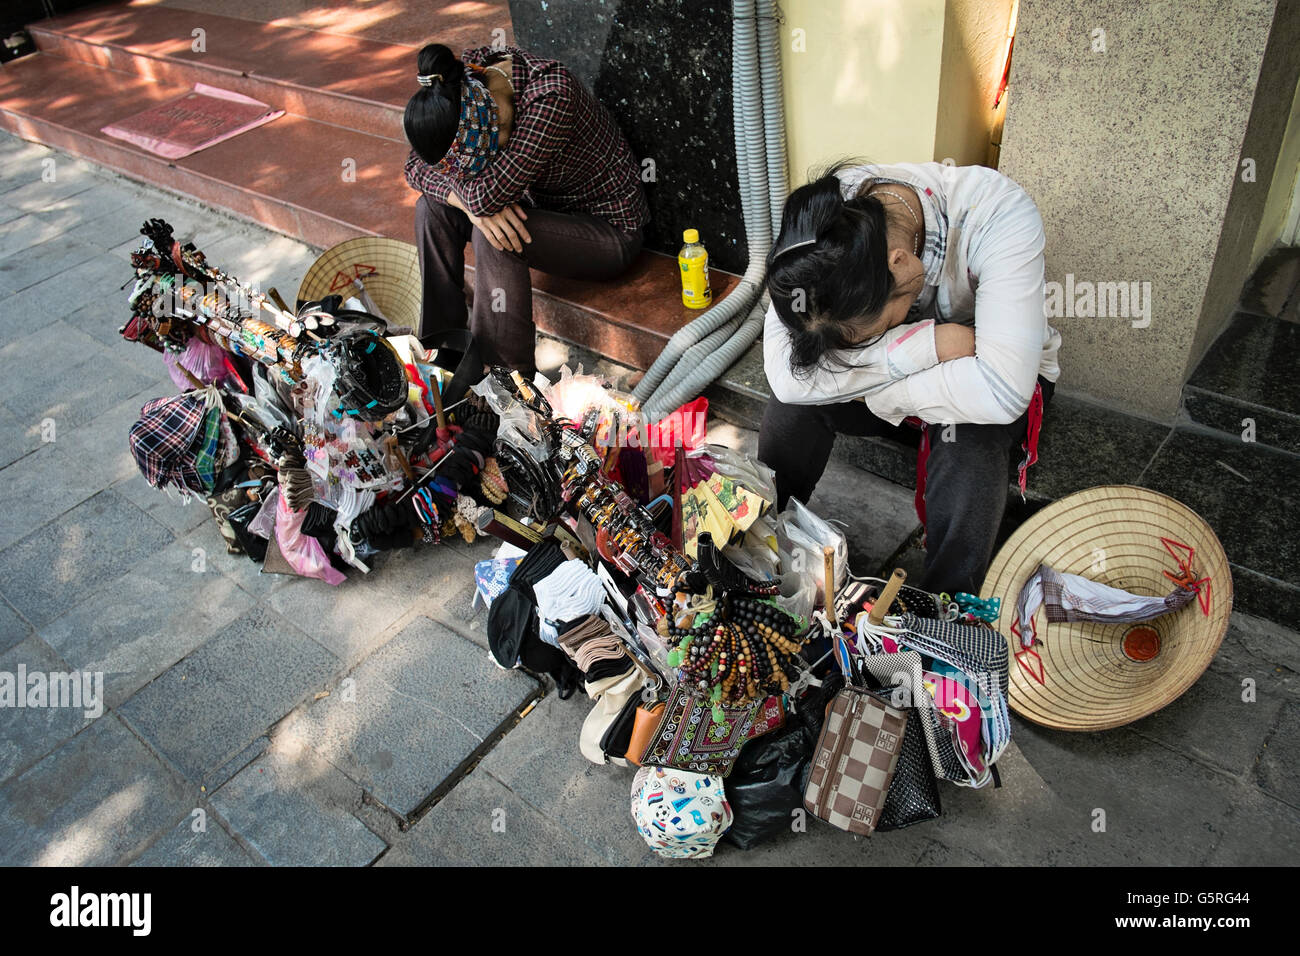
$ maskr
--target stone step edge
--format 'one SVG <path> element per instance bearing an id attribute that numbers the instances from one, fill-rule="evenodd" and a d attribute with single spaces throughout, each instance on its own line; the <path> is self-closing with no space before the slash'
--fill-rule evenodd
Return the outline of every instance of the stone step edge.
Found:
<path id="1" fill-rule="evenodd" d="M 119 44 L 90 40 L 49 27 L 33 26 L 29 30 L 37 42 L 38 54 L 72 61 L 156 82 L 190 86 L 195 82 L 207 81 L 262 100 L 272 106 L 319 121 L 398 142 L 404 141 L 401 118 L 404 108 L 348 93 L 336 92 L 303 85 L 292 80 L 248 72 L 219 64 L 200 64 L 163 54 L 156 54 Z M 94 55 L 95 50 L 109 51 L 114 65 L 107 65 Z M 347 113 L 359 118 L 351 124 L 339 121 Z M 120 68 L 123 58 L 133 68 L 126 70 Z"/>

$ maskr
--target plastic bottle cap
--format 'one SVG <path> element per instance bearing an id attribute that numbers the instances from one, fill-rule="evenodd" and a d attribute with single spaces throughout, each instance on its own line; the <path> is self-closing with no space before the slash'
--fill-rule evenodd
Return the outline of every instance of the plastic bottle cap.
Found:
<path id="1" fill-rule="evenodd" d="M 683 240 L 687 243 L 695 243 L 699 242 L 699 234 L 697 229 L 686 229 L 683 234 Z"/>

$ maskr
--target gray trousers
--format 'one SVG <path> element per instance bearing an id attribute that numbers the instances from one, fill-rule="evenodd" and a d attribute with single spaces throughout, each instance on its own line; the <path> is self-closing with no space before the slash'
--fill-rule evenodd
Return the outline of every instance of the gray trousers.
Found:
<path id="1" fill-rule="evenodd" d="M 530 268 L 568 278 L 601 280 L 615 277 L 627 269 L 640 251 L 643 232 L 628 234 L 598 217 L 525 207 L 527 218 L 524 224 L 532 239 L 521 253 L 496 250 L 481 231 L 473 227 L 463 211 L 421 196 L 416 205 L 416 236 L 423 283 L 423 296 L 419 338 L 425 342 L 438 331 L 469 328 L 482 349 L 485 362 L 515 368 L 529 377 L 535 372 L 535 327 L 533 322 Z M 475 269 L 472 311 L 467 305 L 465 295 L 465 244 L 473 244 Z"/>
<path id="2" fill-rule="evenodd" d="M 916 586 L 931 592 L 966 592 L 978 594 L 992 557 L 997 534 L 1003 518 L 1014 463 L 1019 465 L 1028 428 L 1028 412 L 1009 425 L 956 424 L 945 442 L 943 425 L 929 425 L 929 452 L 924 500 L 926 512 L 926 557 L 924 574 Z M 837 434 L 891 438 L 916 446 L 920 432 L 908 426 L 893 426 L 874 415 L 861 400 L 817 406 L 786 405 L 772 397 L 766 407 L 760 431 L 758 457 L 775 471 L 780 507 L 792 496 L 807 503 L 825 469 Z M 1045 406 L 1055 386 L 1041 378 Z"/>

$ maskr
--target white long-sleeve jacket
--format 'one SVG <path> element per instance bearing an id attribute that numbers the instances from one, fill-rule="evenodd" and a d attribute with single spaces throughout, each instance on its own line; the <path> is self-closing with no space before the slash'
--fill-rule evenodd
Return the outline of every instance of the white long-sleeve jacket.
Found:
<path id="1" fill-rule="evenodd" d="M 1058 379 L 1060 334 L 1047 323 L 1044 308 L 1044 230 L 1036 205 L 1019 185 L 992 169 L 928 163 L 857 166 L 840 172 L 843 195 L 850 198 L 867 177 L 907 184 L 920 196 L 926 219 L 927 247 L 922 257 L 928 287 L 918 299 L 919 311 L 867 349 L 835 351 L 827 356 L 829 368 L 819 366 L 806 376 L 796 376 L 789 365 L 789 334 L 772 307 L 767 312 L 764 334 L 764 364 L 772 394 L 784 403 L 814 405 L 862 398 L 875 415 L 894 424 L 914 415 L 929 423 L 1009 424 L 1029 406 L 1039 374 L 1052 383 Z M 935 350 L 935 322 L 958 322 L 975 327 L 975 356 L 940 363 Z M 935 237 L 943 237 L 941 251 Z"/>

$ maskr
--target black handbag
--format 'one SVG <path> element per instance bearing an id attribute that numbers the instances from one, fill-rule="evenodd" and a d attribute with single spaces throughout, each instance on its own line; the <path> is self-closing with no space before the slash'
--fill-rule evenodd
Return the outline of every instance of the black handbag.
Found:
<path id="1" fill-rule="evenodd" d="M 904 732 L 900 753 L 876 830 L 881 831 L 897 830 L 925 821 L 938 818 L 941 814 L 940 795 L 921 721 L 909 719 Z"/>

